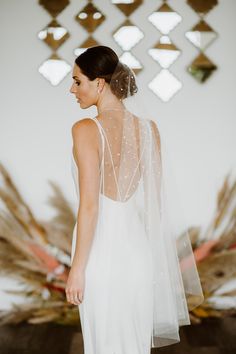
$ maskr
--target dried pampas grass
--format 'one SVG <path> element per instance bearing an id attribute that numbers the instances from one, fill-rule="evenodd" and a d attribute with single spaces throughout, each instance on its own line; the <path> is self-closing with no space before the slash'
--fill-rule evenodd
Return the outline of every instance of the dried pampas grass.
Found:
<path id="1" fill-rule="evenodd" d="M 68 202 L 63 195 L 59 187 L 55 183 L 50 182 L 53 194 L 47 201 L 55 210 L 57 214 L 48 222 L 37 220 L 17 189 L 5 168 L 0 163 L 0 174 L 4 185 L 0 187 L 0 198 L 4 204 L 6 210 L 0 210 L 0 274 L 16 279 L 24 285 L 24 290 L 9 290 L 5 292 L 26 296 L 27 303 L 19 305 L 14 304 L 11 311 L 0 311 L 0 324 L 17 323 L 24 321 L 31 323 L 39 323 L 52 321 L 63 324 L 77 324 L 79 313 L 77 307 L 68 303 L 65 294 L 65 287 L 70 265 L 71 236 L 75 222 L 75 217 Z M 204 302 L 190 313 L 191 323 L 199 323 L 204 318 L 212 316 L 217 317 L 232 315 L 236 313 L 236 308 L 222 309 L 216 309 L 210 301 L 215 291 L 219 290 L 221 286 L 236 277 L 236 182 L 231 182 L 228 174 L 217 196 L 216 211 L 205 233 L 201 235 L 201 227 L 193 227 L 188 230 L 205 298 Z M 236 289 L 232 289 L 221 294 L 222 297 L 236 294 Z"/>

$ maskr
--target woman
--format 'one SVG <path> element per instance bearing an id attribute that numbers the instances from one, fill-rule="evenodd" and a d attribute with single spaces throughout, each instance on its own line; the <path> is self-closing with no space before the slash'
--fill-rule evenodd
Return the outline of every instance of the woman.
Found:
<path id="1" fill-rule="evenodd" d="M 190 243 L 186 236 L 183 247 L 185 260 L 183 269 L 177 256 L 176 244 L 169 225 L 163 179 L 163 163 L 161 153 L 161 141 L 159 131 L 155 122 L 149 119 L 141 118 L 127 109 L 126 101 L 137 96 L 138 90 L 134 73 L 126 65 L 122 64 L 114 51 L 107 46 L 95 46 L 88 49 L 76 58 L 72 76 L 74 81 L 69 92 L 74 94 L 82 109 L 95 105 L 97 109 L 97 116 L 93 118 L 84 118 L 75 123 L 72 128 L 73 143 L 72 162 L 72 171 L 77 192 L 79 205 L 77 219 L 73 232 L 71 268 L 66 287 L 67 300 L 73 304 L 78 305 L 83 336 L 85 354 L 141 354 L 150 353 L 150 348 L 163 346 L 179 341 L 178 326 L 190 323 L 185 293 L 201 296 L 192 308 L 202 302 L 202 293 Z"/>

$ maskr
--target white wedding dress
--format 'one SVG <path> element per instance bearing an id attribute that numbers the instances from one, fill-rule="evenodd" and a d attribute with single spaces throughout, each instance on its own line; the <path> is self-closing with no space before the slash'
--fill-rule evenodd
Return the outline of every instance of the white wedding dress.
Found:
<path id="1" fill-rule="evenodd" d="M 100 193 L 100 205 L 97 225 L 85 273 L 85 286 L 83 303 L 78 304 L 83 337 L 85 354 L 149 354 L 151 345 L 152 322 L 153 308 L 151 250 L 146 235 L 143 220 L 140 215 L 141 207 L 138 203 L 139 195 L 143 191 L 141 182 L 129 200 L 123 202 L 117 201 Z M 72 173 L 79 201 L 79 189 L 78 182 L 79 172 L 72 153 Z M 97 118 L 92 118 L 96 124 L 101 135 L 103 147 L 105 147 L 104 130 Z M 72 260 L 75 250 L 77 222 L 73 230 L 72 253 Z M 104 155 L 100 167 L 100 173 L 104 175 Z"/>
<path id="2" fill-rule="evenodd" d="M 98 129 L 102 154 L 100 167 L 99 208 L 97 224 L 85 272 L 85 285 L 83 302 L 78 305 L 84 343 L 84 354 L 150 354 L 151 347 L 160 347 L 179 342 L 179 325 L 191 324 L 188 309 L 193 309 L 203 301 L 202 290 L 188 234 L 184 234 L 177 243 L 173 222 L 176 210 L 171 215 L 172 198 L 170 185 L 165 183 L 170 175 L 166 169 L 166 158 L 160 143 L 156 124 L 149 119 L 139 118 L 126 110 L 114 110 L 101 111 L 99 118 L 91 118 Z M 79 172 L 72 152 L 72 173 L 79 201 Z M 71 262 L 74 256 L 76 241 L 77 221 L 73 231 Z"/>

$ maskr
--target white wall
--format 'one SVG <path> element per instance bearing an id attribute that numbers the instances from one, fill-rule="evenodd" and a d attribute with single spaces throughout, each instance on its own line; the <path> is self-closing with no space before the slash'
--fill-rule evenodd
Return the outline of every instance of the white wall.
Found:
<path id="1" fill-rule="evenodd" d="M 49 179 L 58 183 L 74 208 L 76 201 L 70 167 L 70 156 L 72 143 L 71 134 L 71 127 L 74 122 L 84 116 L 96 114 L 94 109 L 83 111 L 68 90 L 72 82 L 70 74 L 55 88 L 38 73 L 38 66 L 51 55 L 51 49 L 37 38 L 37 33 L 49 23 L 51 19 L 48 13 L 34 0 L 0 0 L 0 23 L 1 63 L 0 67 L 1 87 L 0 126 L 0 160 L 8 170 L 24 198 L 39 219 L 49 219 L 54 211 L 47 204 L 47 197 L 51 191 L 48 183 Z M 185 38 L 184 33 L 197 23 L 198 17 L 184 0 L 172 0 L 167 3 L 183 16 L 183 20 L 170 35 L 175 44 L 182 50 L 182 54 L 170 69 L 183 83 L 183 87 L 168 103 L 164 103 L 148 90 L 146 99 L 152 107 L 161 131 L 165 135 L 173 154 L 178 180 L 183 190 L 183 199 L 186 222 L 186 226 L 198 225 L 204 227 L 209 221 L 214 211 L 217 193 L 226 175 L 235 165 L 235 158 L 236 141 L 234 137 L 236 105 L 235 88 L 236 68 L 235 64 L 236 50 L 235 38 L 236 28 L 235 15 L 236 5 L 234 0 L 223 0 L 206 16 L 206 20 L 219 34 L 219 38 L 207 49 L 206 54 L 219 68 L 205 84 L 199 84 L 186 71 L 186 67 L 197 55 L 198 51 Z M 160 5 L 162 1 L 146 0 L 142 6 L 130 17 L 145 33 L 145 38 L 133 49 L 133 53 L 145 65 L 145 72 L 139 74 L 145 86 L 161 68 L 148 56 L 147 49 L 158 40 L 160 34 L 147 20 L 147 16 Z M 56 19 L 69 30 L 71 37 L 58 49 L 58 54 L 72 65 L 74 61 L 73 49 L 87 38 L 87 34 L 73 18 L 87 2 L 72 0 L 70 4 Z M 107 0 L 96 0 L 95 3 L 108 18 L 97 30 L 93 36 L 103 44 L 110 46 L 120 55 L 121 51 L 110 35 L 125 19 L 124 15 Z M 7 299 L 2 297 L 0 305 L 7 306 Z"/>

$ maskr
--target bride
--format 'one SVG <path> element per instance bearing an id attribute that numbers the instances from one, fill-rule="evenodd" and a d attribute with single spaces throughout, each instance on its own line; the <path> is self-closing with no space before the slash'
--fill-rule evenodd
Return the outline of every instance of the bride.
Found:
<path id="1" fill-rule="evenodd" d="M 78 306 L 83 337 L 85 353 L 134 354 L 150 353 L 151 347 L 159 347 L 179 342 L 179 326 L 190 324 L 188 311 L 199 305 L 203 300 L 202 290 L 189 238 L 187 233 L 177 242 L 170 210 L 165 163 L 162 152 L 161 136 L 156 122 L 136 112 L 143 100 L 134 72 L 126 65 L 120 62 L 118 56 L 111 48 L 104 46 L 95 46 L 89 48 L 76 58 L 72 74 L 73 82 L 70 90 L 82 109 L 96 106 L 97 116 L 80 119 L 72 127 L 73 146 L 72 153 L 72 172 L 78 199 L 78 211 L 72 237 L 71 266 L 65 290 L 68 302 Z"/>

